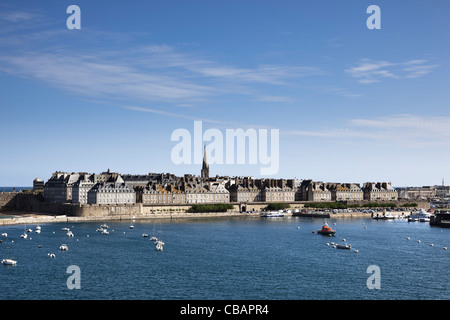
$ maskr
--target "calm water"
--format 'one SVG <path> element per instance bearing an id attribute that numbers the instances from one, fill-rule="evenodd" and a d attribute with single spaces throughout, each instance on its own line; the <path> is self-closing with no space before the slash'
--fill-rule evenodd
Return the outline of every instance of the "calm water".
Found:
<path id="1" fill-rule="evenodd" d="M 8 255 L 19 261 L 15 267 L 0 266 L 0 299 L 246 299 L 450 299 L 450 283 L 445 277 L 450 269 L 450 250 L 443 250 L 443 246 L 450 246 L 450 229 L 433 228 L 425 223 L 409 223 L 405 221 L 379 221 L 362 219 L 344 220 L 329 219 L 329 224 L 337 230 L 336 238 L 311 233 L 321 227 L 322 220 L 293 218 L 235 218 L 187 221 L 135 222 L 133 230 L 129 229 L 130 222 L 109 222 L 110 235 L 103 235 L 95 231 L 101 223 L 43 224 L 41 234 L 30 233 L 27 240 L 19 238 L 24 230 L 24 225 L 0 227 L 0 232 L 8 232 Z M 381 273 L 381 290 L 369 290 L 365 284 L 369 275 L 366 271 L 369 265 L 379 265 Z M 66 268 L 76 264 L 81 270 L 81 289 L 68 290 L 66 283 L 69 276 Z M 157 233 L 162 230 L 162 238 L 166 244 L 163 252 L 156 251 L 153 243 L 141 233 L 153 234 L 153 230 Z M 342 238 L 352 245 L 352 251 L 335 249 L 325 244 L 330 242 L 343 243 Z M 0 246 L 0 256 L 5 258 L 6 238 Z M 62 227 L 69 227 L 75 236 L 69 239 Z M 64 242 L 70 249 L 64 252 L 57 249 Z M 47 253 L 55 253 L 56 257 L 52 260 Z M 34 231 L 35 226 L 26 226 Z"/>

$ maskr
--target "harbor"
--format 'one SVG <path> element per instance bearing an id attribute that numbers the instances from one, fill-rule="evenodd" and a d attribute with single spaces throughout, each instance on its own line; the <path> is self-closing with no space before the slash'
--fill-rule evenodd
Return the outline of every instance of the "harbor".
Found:
<path id="1" fill-rule="evenodd" d="M 335 232 L 332 236 L 316 233 L 323 228 L 323 220 L 290 216 L 279 218 L 263 218 L 243 215 L 238 217 L 224 217 L 188 219 L 164 219 L 125 221 L 42 223 L 40 233 L 35 232 L 38 225 L 9 225 L 0 227 L 2 233 L 7 233 L 9 258 L 18 264 L 1 267 L 0 299 L 186 299 L 296 299 L 445 299 L 450 291 L 450 284 L 441 281 L 437 275 L 445 271 L 450 252 L 443 248 L 450 246 L 448 229 L 432 227 L 425 223 L 408 223 L 406 219 L 382 220 L 367 218 L 350 219 L 330 218 L 326 222 Z M 378 265 L 381 271 L 381 290 L 369 290 L 366 285 L 368 275 L 365 270 L 371 265 Z M 66 270 L 72 264 L 81 269 L 81 290 L 69 290 L 66 285 L 67 275 Z M 152 236 L 160 237 L 160 230 L 165 244 L 163 252 L 157 251 Z M 1 252 L 6 249 L 6 237 L 2 237 Z M 19 237 L 28 229 L 32 230 L 26 239 Z M 237 243 L 245 244 L 235 251 Z M 108 234 L 98 231 L 107 228 Z"/>

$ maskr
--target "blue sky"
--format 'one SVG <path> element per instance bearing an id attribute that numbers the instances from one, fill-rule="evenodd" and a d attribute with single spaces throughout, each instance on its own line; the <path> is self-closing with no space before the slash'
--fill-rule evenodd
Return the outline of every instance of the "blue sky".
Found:
<path id="1" fill-rule="evenodd" d="M 391 181 L 395 186 L 440 184 L 443 177 L 449 182 L 450 136 L 450 67 L 449 2 L 445 0 L 345 1 L 115 1 L 1 1 L 0 6 L 0 99 L 1 121 L 0 185 L 30 185 L 36 176 L 47 180 L 55 170 L 98 172 L 108 170 L 126 173 L 170 172 L 178 175 L 201 173 L 199 164 L 175 164 L 170 157 L 176 143 L 170 139 L 175 129 L 183 128 L 193 133 L 194 120 L 202 121 L 204 130 L 217 129 L 225 135 L 226 129 L 279 129 L 279 171 L 272 177 L 299 178 L 338 182 Z M 211 164 L 211 175 L 252 175 L 259 178 L 261 164 Z M 68 30 L 66 8 L 74 3 L 81 8 L 81 30 Z M 381 30 L 368 30 L 366 8 L 373 3 L 381 8 Z"/>

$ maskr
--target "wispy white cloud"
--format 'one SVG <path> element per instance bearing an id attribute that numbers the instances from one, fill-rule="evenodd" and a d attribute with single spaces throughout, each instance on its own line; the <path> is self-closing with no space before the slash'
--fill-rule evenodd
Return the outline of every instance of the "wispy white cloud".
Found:
<path id="1" fill-rule="evenodd" d="M 429 64 L 427 60 L 412 60 L 404 62 L 396 63 L 385 61 L 374 61 L 370 59 L 362 59 L 353 66 L 346 69 L 345 72 L 351 76 L 357 79 L 359 83 L 367 84 L 379 82 L 384 79 L 389 78 L 394 79 L 417 78 L 424 76 L 429 73 L 435 68 L 439 66 L 435 64 Z"/>
<path id="2" fill-rule="evenodd" d="M 321 128 L 317 130 L 299 130 L 283 131 L 280 133 L 289 136 L 299 136 L 320 138 L 329 140 L 363 142 L 367 144 L 391 145 L 400 148 L 411 148 L 450 147 L 450 117 L 442 116 L 423 116 L 407 114 L 400 114 L 370 119 L 351 119 L 345 122 L 343 127 L 333 128 Z"/>
<path id="3" fill-rule="evenodd" d="M 154 101 L 177 102 L 185 100 L 195 101 L 213 93 L 214 89 L 205 85 L 198 84 L 184 79 L 156 72 L 144 72 L 136 66 L 121 63 L 117 61 L 104 61 L 101 57 L 81 56 L 75 56 L 70 54 L 44 53 L 33 52 L 17 56 L 0 55 L 0 71 L 28 78 L 35 79 L 70 92 L 89 97 L 100 98 L 139 99 L 145 101 Z"/>
<path id="4" fill-rule="evenodd" d="M 290 86 L 292 79 L 320 74 L 320 69 L 312 67 L 277 65 L 261 65 L 243 68 L 228 65 L 193 54 L 179 52 L 171 46 L 161 45 L 152 45 L 148 46 L 129 48 L 128 50 L 88 52 L 74 54 L 58 48 L 54 50 L 18 52 L 11 54 L 0 53 L 0 71 L 18 76 L 34 79 L 69 92 L 82 95 L 89 98 L 122 99 L 137 99 L 141 102 L 161 102 L 183 104 L 189 104 L 208 101 L 225 94 L 236 94 L 247 95 L 260 101 L 275 101 L 267 97 L 275 97 L 280 103 L 290 101 L 290 98 L 273 95 L 266 91 L 261 92 L 258 85 L 263 84 L 271 86 Z"/>
<path id="5" fill-rule="evenodd" d="M 8 10 L 0 12 L 0 21 L 2 21 L 10 23 L 15 23 L 34 22 L 38 22 L 42 19 L 42 15 L 36 12 L 24 11 L 15 11 Z"/>

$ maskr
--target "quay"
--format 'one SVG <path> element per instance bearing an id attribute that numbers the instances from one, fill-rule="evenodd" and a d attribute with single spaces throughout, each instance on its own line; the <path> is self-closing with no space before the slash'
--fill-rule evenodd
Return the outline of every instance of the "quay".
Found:
<path id="1" fill-rule="evenodd" d="M 34 214 L 23 214 L 18 213 L 13 215 L 9 214 L 4 218 L 2 218 L 0 213 L 0 226 L 23 224 L 31 225 L 49 223 L 66 223 L 108 221 L 125 221 L 140 220 L 163 219 L 183 219 L 200 218 L 223 217 L 259 217 L 259 213 L 221 212 L 199 213 L 183 213 L 180 212 L 176 213 L 156 213 L 137 217 L 128 215 L 104 216 L 78 216 L 56 215 Z"/>
<path id="2" fill-rule="evenodd" d="M 33 225 L 49 223 L 68 223 L 85 222 L 118 221 L 146 220 L 159 219 L 190 219 L 213 218 L 240 217 L 246 217 L 259 218 L 262 212 L 245 212 L 231 211 L 229 212 L 212 212 L 198 213 L 176 212 L 165 212 L 134 216 L 126 214 L 122 215 L 104 216 L 77 216 L 59 215 L 41 214 L 17 212 L 0 215 L 0 226 L 15 225 L 22 224 Z M 314 218 L 352 219 L 353 218 L 371 218 L 371 213 L 355 212 L 347 212 L 334 214 L 312 213 L 303 214 L 299 213 L 294 214 L 290 213 L 284 213 L 285 217 Z"/>

